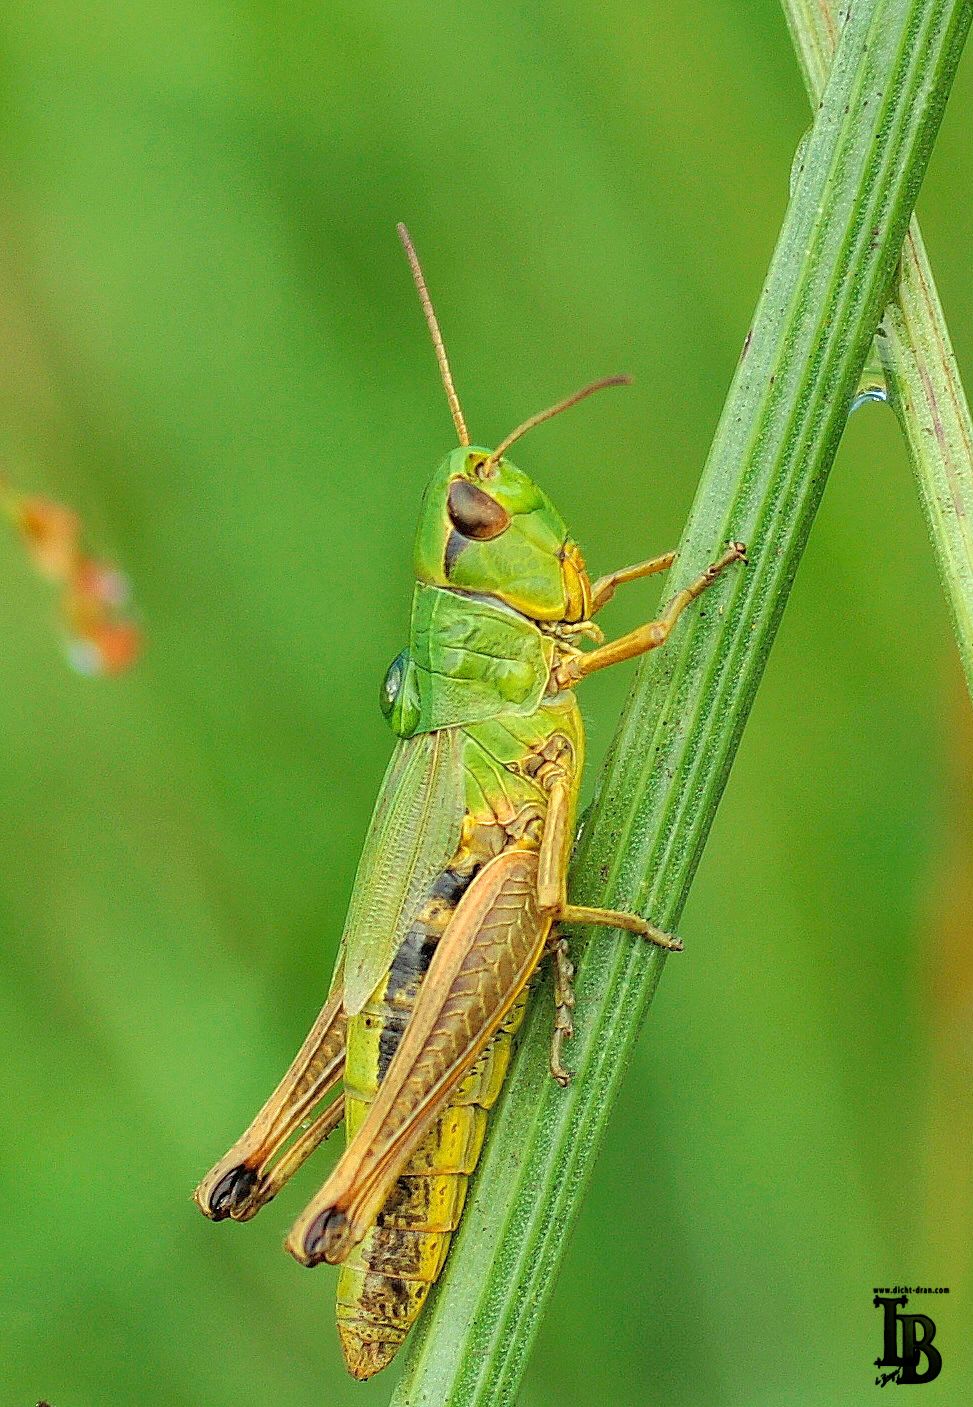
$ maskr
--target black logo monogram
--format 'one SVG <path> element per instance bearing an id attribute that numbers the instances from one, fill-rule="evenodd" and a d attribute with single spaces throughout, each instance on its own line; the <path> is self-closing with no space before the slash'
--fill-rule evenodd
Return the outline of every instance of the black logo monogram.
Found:
<path id="1" fill-rule="evenodd" d="M 942 1355 L 933 1345 L 936 1327 L 932 1318 L 924 1314 L 907 1314 L 900 1312 L 908 1303 L 908 1295 L 888 1296 L 876 1294 L 873 1301 L 875 1307 L 883 1309 L 883 1354 L 874 1361 L 881 1374 L 875 1380 L 880 1387 L 892 1382 L 902 1385 L 928 1383 L 938 1377 L 942 1368 Z M 921 1359 L 925 1359 L 925 1366 L 920 1373 L 919 1367 Z M 901 1325 L 901 1354 L 899 1350 L 899 1325 Z"/>

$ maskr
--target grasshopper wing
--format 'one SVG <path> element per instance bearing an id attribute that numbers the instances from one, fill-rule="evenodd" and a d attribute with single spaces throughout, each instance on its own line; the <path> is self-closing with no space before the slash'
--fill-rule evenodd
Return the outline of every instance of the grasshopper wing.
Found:
<path id="1" fill-rule="evenodd" d="M 439 943 L 419 993 L 415 1009 L 367 1117 L 328 1180 L 292 1230 L 287 1246 L 302 1263 L 343 1260 L 373 1222 L 400 1171 L 448 1102 L 450 1094 L 478 1058 L 531 977 L 543 953 L 550 922 L 539 913 L 537 902 L 537 852 L 511 849 L 487 863 L 460 901 Z"/>
<path id="2" fill-rule="evenodd" d="M 390 964 L 434 878 L 454 854 L 459 842 L 465 807 L 461 748 L 455 729 L 446 729 L 399 741 L 386 772 L 362 852 L 341 945 L 344 955 L 344 1007 L 349 1016 L 359 1013 Z"/>

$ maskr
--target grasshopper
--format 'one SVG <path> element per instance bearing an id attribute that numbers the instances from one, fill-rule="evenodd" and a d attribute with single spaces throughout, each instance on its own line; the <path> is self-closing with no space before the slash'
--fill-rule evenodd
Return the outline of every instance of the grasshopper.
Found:
<path id="1" fill-rule="evenodd" d="M 593 619 L 620 585 L 668 570 L 676 553 L 667 553 L 590 581 L 580 550 L 549 498 L 506 454 L 526 432 L 598 390 L 628 381 L 619 375 L 595 382 L 524 422 L 493 449 L 471 445 L 428 290 L 408 231 L 398 227 L 427 322 L 460 445 L 445 457 L 426 489 L 419 521 L 409 647 L 389 666 L 380 701 L 397 740 L 365 841 L 328 998 L 292 1065 L 253 1123 L 196 1189 L 197 1205 L 212 1220 L 248 1220 L 271 1199 L 324 1138 L 345 1122 L 347 1145 L 330 1176 L 292 1228 L 285 1246 L 303 1265 L 338 1264 L 337 1329 L 351 1375 L 365 1380 L 392 1361 L 441 1271 L 484 1140 L 488 1114 L 499 1095 L 533 977 L 546 954 L 553 960 L 555 1009 L 550 1064 L 555 1081 L 569 1083 L 561 1049 L 572 1034 L 572 965 L 560 922 L 623 929 L 667 950 L 683 946 L 638 915 L 571 904 L 566 886 L 586 739 L 574 687 L 591 673 L 664 645 L 682 612 L 746 551 L 737 541 L 667 604 L 658 618 L 608 644 Z M 323 1103 L 341 1079 L 344 1093 Z"/>

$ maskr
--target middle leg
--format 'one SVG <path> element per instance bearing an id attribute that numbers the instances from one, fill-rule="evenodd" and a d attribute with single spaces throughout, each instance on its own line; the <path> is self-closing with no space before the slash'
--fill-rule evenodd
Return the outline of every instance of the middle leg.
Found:
<path id="1" fill-rule="evenodd" d="M 663 932 L 638 915 L 621 911 L 570 904 L 567 899 L 567 875 L 573 839 L 571 831 L 571 788 L 567 777 L 557 777 L 550 786 L 548 808 L 540 850 L 538 874 L 538 903 L 541 913 L 555 923 L 559 922 L 619 928 L 631 932 L 664 949 L 679 951 L 683 946 L 679 939 Z"/>
<path id="2" fill-rule="evenodd" d="M 637 915 L 613 910 L 572 905 L 567 900 L 567 874 L 571 849 L 571 790 L 567 776 L 556 777 L 550 787 L 548 810 L 540 849 L 538 871 L 538 909 L 554 922 L 596 925 L 619 928 L 634 933 L 664 949 L 679 951 L 683 945 L 679 939 L 664 933 Z M 575 1001 L 572 983 L 574 967 L 570 960 L 567 938 L 554 931 L 547 944 L 554 964 L 555 1020 L 550 1053 L 550 1068 L 553 1078 L 564 1088 L 572 1078 L 562 1062 L 563 1044 L 573 1037 L 573 1012 Z"/>

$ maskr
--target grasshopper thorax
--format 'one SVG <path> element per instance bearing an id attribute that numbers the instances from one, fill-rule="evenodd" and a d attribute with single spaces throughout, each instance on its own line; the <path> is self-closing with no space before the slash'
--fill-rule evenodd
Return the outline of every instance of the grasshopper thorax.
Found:
<path id="1" fill-rule="evenodd" d="M 415 570 L 419 582 L 497 599 L 531 619 L 542 622 L 578 622 L 590 614 L 590 584 L 579 549 L 568 534 L 565 523 L 545 493 L 524 473 L 503 456 L 497 460 L 489 449 L 461 445 L 444 459 L 427 487 L 422 506 L 415 548 Z"/>

